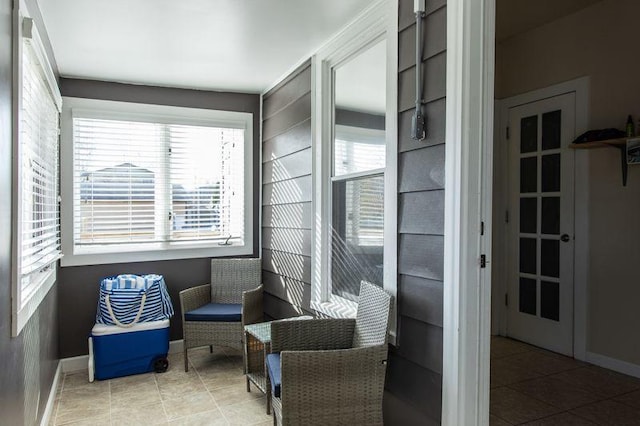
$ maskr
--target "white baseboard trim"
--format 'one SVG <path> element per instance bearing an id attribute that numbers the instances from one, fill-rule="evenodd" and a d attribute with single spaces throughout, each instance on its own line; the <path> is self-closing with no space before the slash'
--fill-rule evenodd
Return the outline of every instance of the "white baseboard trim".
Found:
<path id="1" fill-rule="evenodd" d="M 89 354 L 80 356 L 65 358 L 60 360 L 59 367 L 61 364 L 62 373 L 66 373 L 84 370 L 88 369 Z M 180 353 L 183 351 L 183 341 L 181 338 L 180 340 L 170 341 L 169 344 L 169 354 Z"/>
<path id="2" fill-rule="evenodd" d="M 40 424 L 41 426 L 45 426 L 49 425 L 51 417 L 55 403 L 56 394 L 58 387 L 59 382 L 62 376 L 62 363 L 59 361 L 56 369 L 51 387 L 44 412 Z"/>
<path id="3" fill-rule="evenodd" d="M 592 364 L 618 372 L 638 378 L 640 378 L 640 365 L 631 363 L 592 352 L 586 352 L 586 361 Z"/>

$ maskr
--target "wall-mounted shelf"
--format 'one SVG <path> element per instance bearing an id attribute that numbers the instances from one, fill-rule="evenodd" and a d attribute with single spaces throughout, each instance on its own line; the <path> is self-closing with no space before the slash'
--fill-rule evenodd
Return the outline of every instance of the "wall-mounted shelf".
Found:
<path id="1" fill-rule="evenodd" d="M 580 144 L 573 143 L 569 145 L 570 148 L 575 149 L 587 149 L 608 148 L 606 147 L 616 148 L 620 151 L 623 186 L 626 186 L 627 182 L 628 171 L 627 154 L 626 150 L 627 138 L 619 138 L 617 139 L 613 139 L 598 141 L 579 143 Z"/>

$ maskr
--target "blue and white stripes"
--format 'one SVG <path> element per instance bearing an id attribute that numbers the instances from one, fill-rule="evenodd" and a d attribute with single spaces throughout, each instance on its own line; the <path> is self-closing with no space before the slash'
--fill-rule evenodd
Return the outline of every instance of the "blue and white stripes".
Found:
<path id="1" fill-rule="evenodd" d="M 100 285 L 100 294 L 96 319 L 96 323 L 111 325 L 118 325 L 122 327 L 130 326 L 139 322 L 157 321 L 167 319 L 173 316 L 174 312 L 170 297 L 167 291 L 163 276 L 154 274 L 144 275 L 124 274 L 103 279 Z"/>

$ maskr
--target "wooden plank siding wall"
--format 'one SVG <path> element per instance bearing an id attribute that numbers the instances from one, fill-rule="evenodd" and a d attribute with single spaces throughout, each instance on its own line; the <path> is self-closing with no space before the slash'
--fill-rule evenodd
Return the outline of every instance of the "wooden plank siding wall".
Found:
<path id="1" fill-rule="evenodd" d="M 387 380 L 387 394 L 385 400 L 385 423 L 391 425 L 420 425 L 439 424 L 441 419 L 442 359 L 442 320 L 443 288 L 445 108 L 446 82 L 446 0 L 426 0 L 426 17 L 423 22 L 423 95 L 427 128 L 427 141 L 415 141 L 410 138 L 411 119 L 415 102 L 415 19 L 412 0 L 399 0 L 398 69 L 398 228 L 398 274 L 399 347 L 391 349 Z"/>
<path id="2" fill-rule="evenodd" d="M 415 98 L 415 22 L 412 0 L 399 0 L 398 133 L 398 273 L 399 346 L 390 349 L 385 398 L 385 425 L 440 425 L 442 393 L 442 333 L 444 213 L 444 156 L 446 73 L 446 0 L 427 0 L 427 15 L 424 22 L 423 72 L 425 108 L 428 133 L 426 141 L 415 141 L 410 138 L 410 126 Z M 262 223 L 263 277 L 265 288 L 265 312 L 268 317 L 279 318 L 298 314 L 309 310 L 311 274 L 312 191 L 311 114 L 311 71 L 306 63 L 263 97 L 263 219 Z"/>
<path id="3" fill-rule="evenodd" d="M 264 308 L 266 316 L 272 318 L 281 318 L 309 312 L 310 303 L 312 220 L 312 142 L 311 119 L 311 64 L 309 60 L 263 96 L 262 189 L 262 237 L 263 281 L 265 288 Z"/>

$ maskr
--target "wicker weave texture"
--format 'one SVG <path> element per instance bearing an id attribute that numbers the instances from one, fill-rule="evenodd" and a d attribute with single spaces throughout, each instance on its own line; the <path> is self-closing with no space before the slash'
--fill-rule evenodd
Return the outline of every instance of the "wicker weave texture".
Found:
<path id="1" fill-rule="evenodd" d="M 388 337 L 388 333 L 389 319 L 391 307 L 391 296 L 381 288 L 366 281 L 362 281 L 361 286 L 353 340 L 353 347 L 362 347 L 387 343 Z"/>
<path id="2" fill-rule="evenodd" d="M 351 347 L 353 336 L 353 332 L 355 325 L 355 320 L 351 319 L 319 319 L 303 321 L 291 321 L 286 320 L 273 321 L 271 325 L 272 352 L 280 352 L 286 350 L 297 350 L 301 351 L 339 349 L 343 349 Z"/>
<path id="3" fill-rule="evenodd" d="M 274 410 L 279 408 L 282 425 L 383 425 L 382 406 L 387 348 L 386 344 L 361 348 L 343 350 L 282 352 L 282 379 L 280 408 L 274 401 Z"/>
<path id="4" fill-rule="evenodd" d="M 281 351 L 281 398 L 271 397 L 275 423 L 288 426 L 297 425 L 383 425 L 382 405 L 388 348 L 387 337 L 391 304 L 391 298 L 381 287 L 362 281 L 356 320 L 321 319 L 306 321 L 274 321 L 271 326 L 272 352 Z"/>
<path id="5" fill-rule="evenodd" d="M 262 303 L 263 289 L 260 283 L 261 277 L 261 266 L 260 259 L 212 259 L 212 284 L 201 285 L 184 290 L 180 292 L 180 301 L 183 326 L 185 371 L 188 371 L 188 364 L 187 349 L 212 345 L 225 346 L 238 349 L 243 349 L 244 324 L 248 323 L 261 322 L 263 315 L 263 307 Z M 238 322 L 223 322 L 185 321 L 184 314 L 211 302 L 216 303 L 242 303 L 242 320 Z"/>
<path id="6" fill-rule="evenodd" d="M 261 284 L 261 259 L 247 258 L 245 259 L 211 259 L 211 300 L 215 303 L 242 303 L 242 292 L 254 289 Z"/>

